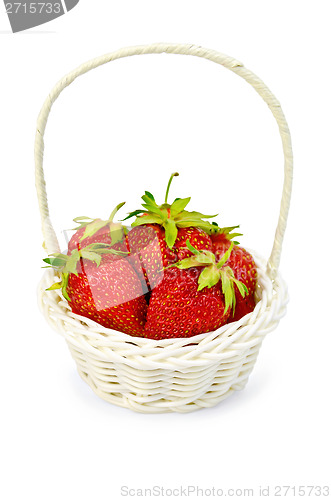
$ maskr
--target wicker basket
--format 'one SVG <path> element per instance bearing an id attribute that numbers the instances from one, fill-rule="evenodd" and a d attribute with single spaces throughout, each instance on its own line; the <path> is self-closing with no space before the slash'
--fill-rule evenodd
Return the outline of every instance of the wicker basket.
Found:
<path id="1" fill-rule="evenodd" d="M 164 53 L 190 55 L 204 58 L 221 65 L 237 74 L 249 82 L 268 105 L 278 124 L 285 158 L 284 183 L 279 218 L 272 253 L 267 263 L 252 251 L 258 270 L 257 304 L 254 311 L 238 321 L 226 325 L 216 331 L 186 339 L 170 339 L 158 341 L 135 337 L 105 328 L 87 318 L 74 314 L 59 290 L 44 292 L 54 282 L 55 272 L 51 269 L 46 271 L 39 285 L 39 304 L 48 322 L 64 336 L 81 376 L 100 397 L 112 403 L 141 412 L 187 412 L 215 405 L 235 391 L 244 388 L 255 363 L 263 339 L 267 333 L 274 329 L 285 312 L 288 298 L 286 285 L 278 273 L 282 243 L 285 230 L 290 201 L 292 180 L 292 152 L 289 130 L 279 103 L 262 81 L 238 61 L 221 53 L 191 45 L 155 44 L 122 49 L 87 62 L 63 78 L 52 90 L 43 106 L 38 119 L 35 147 L 36 183 L 46 250 L 50 253 L 61 251 L 49 217 L 43 169 L 44 133 L 51 107 L 64 88 L 71 84 L 77 77 L 101 65 L 120 58 L 141 54 Z"/>

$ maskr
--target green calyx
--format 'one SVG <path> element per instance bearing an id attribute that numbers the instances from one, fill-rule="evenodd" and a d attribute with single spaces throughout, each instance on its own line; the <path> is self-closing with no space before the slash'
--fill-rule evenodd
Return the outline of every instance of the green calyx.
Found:
<path id="1" fill-rule="evenodd" d="M 230 306 L 233 311 L 234 316 L 236 300 L 235 297 L 234 285 L 236 285 L 242 297 L 248 294 L 248 290 L 245 284 L 236 279 L 235 279 L 233 271 L 230 267 L 226 266 L 220 271 L 222 283 L 222 291 L 224 295 L 225 299 L 225 313 Z"/>
<path id="2" fill-rule="evenodd" d="M 70 273 L 78 276 L 77 265 L 80 259 L 88 260 L 94 262 L 98 268 L 101 263 L 103 253 L 104 254 L 111 254 L 125 256 L 128 254 L 127 253 L 114 250 L 111 245 L 109 245 L 102 243 L 93 243 L 80 250 L 74 249 L 70 256 L 59 253 L 55 253 L 42 260 L 48 265 L 42 267 L 47 268 L 55 268 L 61 275 L 61 280 L 55 283 L 47 289 L 47 291 L 59 289 L 62 289 L 63 296 L 70 301 L 69 297 L 66 290 Z"/>
<path id="3" fill-rule="evenodd" d="M 179 175 L 176 171 L 171 176 L 166 189 L 165 202 L 161 205 L 157 204 L 154 197 L 150 192 L 146 191 L 142 198 L 143 202 L 142 206 L 145 210 L 136 210 L 128 215 L 124 220 L 128 219 L 135 216 L 136 218 L 132 225 L 132 227 L 148 224 L 158 224 L 165 228 L 165 239 L 169 248 L 172 248 L 176 240 L 178 232 L 178 228 L 193 227 L 198 227 L 208 232 L 212 230 L 212 224 L 208 221 L 202 220 L 209 218 L 216 217 L 216 215 L 205 215 L 199 212 L 190 212 L 185 209 L 191 199 L 190 197 L 184 199 L 180 198 L 175 199 L 172 204 L 168 204 L 168 197 L 170 188 L 173 178 Z"/>
<path id="4" fill-rule="evenodd" d="M 220 228 L 216 222 L 212 222 L 211 226 L 212 226 L 209 231 L 207 231 L 209 235 L 216 234 L 223 234 L 229 241 L 232 240 L 237 237 L 243 236 L 243 234 L 238 232 L 232 232 L 235 230 L 239 228 L 240 227 L 239 225 L 227 227 Z M 238 241 L 234 241 L 235 246 L 236 245 L 240 245 Z"/>
<path id="5" fill-rule="evenodd" d="M 188 248 L 193 254 L 193 256 L 182 260 L 168 267 L 176 267 L 180 269 L 188 269 L 192 267 L 204 267 L 198 279 L 198 291 L 202 290 L 207 287 L 210 288 L 216 285 L 221 279 L 222 289 L 225 299 L 225 313 L 230 306 L 235 311 L 235 296 L 234 285 L 236 285 L 243 298 L 248 292 L 246 285 L 235 279 L 233 271 L 230 267 L 225 265 L 231 254 L 234 245 L 233 241 L 225 253 L 220 261 L 216 263 L 215 255 L 212 252 L 205 250 L 200 251 L 195 249 L 187 239 L 186 244 Z"/>
<path id="6" fill-rule="evenodd" d="M 115 216 L 118 211 L 126 202 L 123 202 L 117 205 L 110 215 L 109 219 L 105 220 L 97 219 L 92 219 L 88 217 L 82 216 L 72 219 L 79 225 L 75 229 L 76 231 L 80 229 L 85 228 L 83 235 L 80 239 L 81 242 L 86 238 L 92 236 L 104 227 L 109 226 L 109 229 L 112 241 L 113 244 L 122 240 L 124 230 L 123 226 L 119 223 L 114 223 L 113 220 Z"/>

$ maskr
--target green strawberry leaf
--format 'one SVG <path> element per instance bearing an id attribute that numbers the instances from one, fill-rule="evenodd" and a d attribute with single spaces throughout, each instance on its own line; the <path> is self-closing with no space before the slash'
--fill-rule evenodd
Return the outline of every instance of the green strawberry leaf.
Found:
<path id="1" fill-rule="evenodd" d="M 60 257 L 51 257 L 49 258 L 42 259 L 45 263 L 50 265 L 50 267 L 63 267 L 66 263 L 68 259 L 67 259 Z"/>
<path id="2" fill-rule="evenodd" d="M 215 255 L 211 252 L 206 250 L 200 251 L 191 245 L 190 241 L 186 239 L 186 244 L 188 249 L 194 254 L 192 257 L 185 258 L 169 267 L 177 267 L 181 269 L 187 269 L 192 267 L 207 266 L 215 266 Z"/>
<path id="3" fill-rule="evenodd" d="M 81 222 L 85 222 L 89 221 L 91 222 L 95 219 L 90 218 L 86 216 L 80 216 L 75 218 L 74 217 L 73 221 L 78 223 Z"/>
<path id="4" fill-rule="evenodd" d="M 189 257 L 182 260 L 167 267 L 176 267 L 180 269 L 188 269 L 194 267 L 206 266 L 205 265 L 204 263 L 199 263 L 196 256 L 191 256 L 193 257 Z"/>
<path id="5" fill-rule="evenodd" d="M 85 227 L 92 222 L 95 220 L 85 216 L 81 216 L 73 219 L 73 221 L 77 224 L 79 226 L 71 229 L 76 231 Z"/>
<path id="6" fill-rule="evenodd" d="M 198 220 L 194 219 L 190 220 L 186 220 L 184 221 L 175 219 L 176 224 L 178 228 L 195 227 L 197 227 L 206 231 L 207 232 L 209 232 L 211 227 L 211 223 L 207 221 Z"/>
<path id="7" fill-rule="evenodd" d="M 153 196 L 149 196 L 149 194 L 146 194 L 142 196 L 142 200 L 149 205 L 150 205 L 155 208 L 158 208 L 158 206 L 155 201 Z M 146 191 L 145 193 L 147 193 Z"/>
<path id="8" fill-rule="evenodd" d="M 191 219 L 211 218 L 213 218 L 220 214 L 210 215 L 205 215 L 199 212 L 193 211 L 191 212 L 187 211 L 183 211 L 182 216 L 183 214 L 183 218 L 187 217 Z"/>
<path id="9" fill-rule="evenodd" d="M 192 220 L 186 221 L 184 221 L 175 219 L 176 224 L 178 228 L 195 227 L 197 227 L 196 221 L 190 221 Z"/>
<path id="10" fill-rule="evenodd" d="M 62 288 L 62 280 L 61 282 L 57 282 L 53 284 L 53 285 L 46 289 L 46 291 L 48 291 L 60 289 Z"/>
<path id="11" fill-rule="evenodd" d="M 226 251 L 217 265 L 218 268 L 220 268 L 226 263 L 230 256 L 233 248 L 234 244 L 235 243 L 231 242 L 230 246 L 227 251 Z"/>
<path id="12" fill-rule="evenodd" d="M 121 220 L 124 221 L 132 217 L 142 214 L 146 213 L 146 210 L 136 210 L 128 214 L 128 216 Z"/>
<path id="13" fill-rule="evenodd" d="M 248 290 L 245 284 L 234 278 L 234 273 L 232 269 L 228 266 L 221 269 L 222 286 L 222 290 L 225 296 L 225 303 L 226 307 L 225 312 L 227 311 L 227 308 L 231 306 L 233 310 L 233 315 L 235 312 L 235 306 L 236 302 L 234 288 L 234 284 L 236 285 L 242 297 L 248 294 Z"/>
<path id="14" fill-rule="evenodd" d="M 153 206 L 149 204 L 142 204 L 143 207 L 149 212 L 157 214 L 162 218 L 164 219 L 166 218 L 164 213 L 161 209 L 156 206 Z"/>
<path id="15" fill-rule="evenodd" d="M 245 297 L 246 294 L 248 294 L 248 290 L 246 285 L 233 277 L 232 278 L 233 282 L 235 283 L 242 297 Z"/>
<path id="16" fill-rule="evenodd" d="M 211 252 L 207 250 L 198 250 L 194 247 L 193 246 L 187 238 L 186 242 L 186 245 L 189 250 L 195 255 L 196 261 L 200 263 L 198 264 L 203 264 L 207 265 L 211 264 L 215 264 L 215 255 Z"/>
<path id="17" fill-rule="evenodd" d="M 221 228 L 217 226 L 217 224 L 214 225 L 216 226 L 211 229 L 211 234 L 225 234 L 228 240 L 232 240 L 234 239 L 232 238 L 244 236 L 243 235 L 242 233 L 233 233 L 232 231 L 240 227 L 238 224 L 237 226 L 225 227 Z M 234 241 L 235 244 L 239 244 L 238 242 Z"/>
<path id="18" fill-rule="evenodd" d="M 202 250 L 197 258 L 197 260 L 201 263 L 208 265 L 212 265 L 216 264 L 216 260 L 215 255 L 211 252 L 206 250 Z"/>
<path id="19" fill-rule="evenodd" d="M 165 223 L 164 225 L 165 229 L 165 239 L 167 244 L 170 249 L 172 248 L 176 240 L 178 232 L 177 227 L 175 221 L 168 219 Z"/>
<path id="20" fill-rule="evenodd" d="M 94 219 L 85 216 L 81 216 L 73 219 L 73 222 L 80 224 L 80 223 L 86 225 L 93 221 Z"/>
<path id="21" fill-rule="evenodd" d="M 224 295 L 225 299 L 225 314 L 229 308 L 230 307 L 232 307 L 234 311 L 236 302 L 235 295 L 233 286 L 233 282 L 230 275 L 227 271 L 228 270 L 220 269 L 222 284 L 222 291 Z M 225 269 L 229 269 L 231 268 L 227 268 Z"/>
<path id="22" fill-rule="evenodd" d="M 145 195 L 155 202 L 155 198 L 154 197 L 149 191 L 145 191 Z"/>
<path id="23" fill-rule="evenodd" d="M 88 237 L 90 237 L 92 236 L 102 228 L 109 224 L 109 221 L 104 221 L 100 219 L 97 219 L 87 225 L 81 240 L 82 241 Z"/>
<path id="24" fill-rule="evenodd" d="M 200 253 L 201 252 L 194 247 L 193 246 L 190 242 L 188 238 L 186 241 L 186 245 L 189 250 L 195 255 L 199 255 Z"/>
<path id="25" fill-rule="evenodd" d="M 211 266 L 205 267 L 201 273 L 198 280 L 199 285 L 198 287 L 198 291 L 199 291 L 206 287 L 210 288 L 218 283 L 220 278 L 220 271 L 216 266 L 212 265 Z"/>
<path id="26" fill-rule="evenodd" d="M 219 232 L 225 234 L 229 234 L 235 229 L 239 228 L 241 226 L 237 225 L 236 226 L 232 226 L 228 227 L 219 228 Z"/>
<path id="27" fill-rule="evenodd" d="M 155 214 L 156 215 L 150 214 L 152 215 L 143 215 L 139 217 L 132 223 L 132 227 L 135 227 L 140 225 L 149 224 L 156 224 L 154 223 L 161 224 L 161 226 L 163 222 L 162 220 L 159 216 Z"/>
<path id="28" fill-rule="evenodd" d="M 208 232 L 211 226 L 211 223 L 208 221 L 206 221 L 196 222 L 194 220 L 192 226 L 194 227 L 198 227 Z"/>
<path id="29" fill-rule="evenodd" d="M 112 223 L 110 227 L 111 244 L 113 245 L 117 243 L 122 241 L 124 237 L 123 227 L 119 224 Z"/>
<path id="30" fill-rule="evenodd" d="M 79 256 L 80 255 L 72 254 L 71 259 L 69 259 L 64 269 L 65 273 L 71 273 L 77 276 L 78 276 L 77 268 L 77 264 L 79 260 Z"/>
<path id="31" fill-rule="evenodd" d="M 173 202 L 170 208 L 171 215 L 174 217 L 183 211 L 190 201 L 192 199 L 189 197 L 187 198 L 181 199 L 177 199 L 177 200 Z"/>
<path id="32" fill-rule="evenodd" d="M 68 283 L 69 275 L 68 273 L 63 273 L 62 276 L 62 291 L 63 297 L 69 301 L 71 301 L 71 300 L 67 292 L 67 287 Z"/>
<path id="33" fill-rule="evenodd" d="M 122 206 L 124 206 L 126 202 L 121 202 L 123 203 L 118 204 L 111 213 L 109 218 L 108 221 L 109 222 L 113 222 L 113 220 L 116 214 Z"/>
<path id="34" fill-rule="evenodd" d="M 101 262 L 101 255 L 97 253 L 88 251 L 85 250 L 87 249 L 82 249 L 81 252 L 81 256 L 85 259 L 90 260 L 94 262 L 99 266 Z"/>
<path id="35" fill-rule="evenodd" d="M 113 249 L 112 245 L 111 245 L 99 242 L 101 243 L 93 243 L 84 248 L 86 249 L 84 250 L 90 251 L 101 254 L 105 254 L 124 255 L 128 255 L 128 252 L 124 252 L 117 250 Z"/>

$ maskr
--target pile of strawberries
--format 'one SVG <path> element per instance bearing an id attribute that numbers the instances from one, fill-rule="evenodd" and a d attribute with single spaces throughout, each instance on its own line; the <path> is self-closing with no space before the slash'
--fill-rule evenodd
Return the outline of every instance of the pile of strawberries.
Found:
<path id="1" fill-rule="evenodd" d="M 254 295 L 257 278 L 256 267 L 252 256 L 232 239 L 241 234 L 232 232 L 239 226 L 224 228 L 205 220 L 214 217 L 185 210 L 191 198 L 176 199 L 172 204 L 168 204 L 169 187 L 176 173 L 171 175 L 167 188 L 164 204 L 158 205 L 150 192 L 144 192 L 142 208 L 133 212 L 125 219 L 136 217 L 130 229 L 119 223 L 114 223 L 114 217 L 124 203 L 117 206 L 107 221 L 80 217 L 73 220 L 79 225 L 69 242 L 67 254 L 52 254 L 43 261 L 61 274 L 61 280 L 47 290 L 61 289 L 73 312 L 93 320 L 107 328 L 120 331 L 130 335 L 158 339 L 181 337 L 189 337 L 214 330 L 251 312 L 255 306 Z"/>

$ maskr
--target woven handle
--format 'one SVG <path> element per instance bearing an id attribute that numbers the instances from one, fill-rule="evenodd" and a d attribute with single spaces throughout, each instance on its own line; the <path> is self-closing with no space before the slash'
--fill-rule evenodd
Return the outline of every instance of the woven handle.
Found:
<path id="1" fill-rule="evenodd" d="M 88 61 L 67 75 L 57 83 L 48 96 L 39 114 L 35 142 L 35 167 L 36 185 L 46 250 L 51 253 L 60 251 L 59 244 L 49 217 L 49 213 L 43 167 L 44 142 L 43 138 L 49 114 L 53 104 L 63 90 L 79 76 L 95 68 L 111 61 L 125 57 L 144 54 L 165 53 L 191 55 L 204 58 L 221 65 L 237 74 L 247 81 L 252 86 L 268 105 L 278 124 L 282 142 L 285 162 L 284 167 L 284 181 L 278 222 L 271 254 L 268 261 L 267 270 L 269 277 L 274 279 L 279 265 L 284 234 L 286 227 L 291 195 L 293 167 L 293 160 L 290 133 L 282 110 L 278 101 L 262 81 L 253 73 L 244 67 L 242 63 L 224 54 L 197 46 L 192 45 L 164 44 L 165 43 L 124 48 L 119 50 Z"/>

